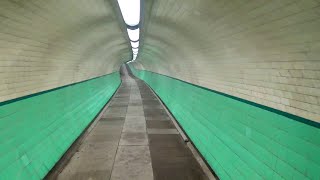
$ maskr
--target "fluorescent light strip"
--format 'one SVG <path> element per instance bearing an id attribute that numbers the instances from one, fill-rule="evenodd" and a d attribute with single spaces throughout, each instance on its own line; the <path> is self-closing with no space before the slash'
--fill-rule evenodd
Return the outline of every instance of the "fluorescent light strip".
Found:
<path id="1" fill-rule="evenodd" d="M 131 41 L 138 41 L 139 39 L 139 28 L 132 30 L 131 29 L 127 29 L 128 35 Z"/>
<path id="2" fill-rule="evenodd" d="M 137 57 L 139 49 L 138 50 L 139 44 L 139 35 L 140 31 L 139 27 L 140 19 L 140 0 L 118 0 L 118 2 L 122 15 L 123 18 L 128 27 L 127 31 L 130 41 L 132 47 L 133 59 L 132 61 L 128 61 L 130 62 L 134 61 Z"/>
<path id="3" fill-rule="evenodd" d="M 127 25 L 131 26 L 135 26 L 139 24 L 140 20 L 140 0 L 118 0 L 118 3 L 124 20 Z"/>
<path id="4" fill-rule="evenodd" d="M 132 48 L 138 48 L 139 46 L 139 41 L 135 42 L 131 42 L 133 41 L 129 42 L 131 43 Z"/>

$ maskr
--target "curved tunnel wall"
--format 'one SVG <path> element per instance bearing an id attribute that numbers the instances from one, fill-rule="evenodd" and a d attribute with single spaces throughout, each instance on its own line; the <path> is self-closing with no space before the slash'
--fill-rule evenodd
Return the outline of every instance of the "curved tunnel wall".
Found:
<path id="1" fill-rule="evenodd" d="M 302 0 L 294 1 L 290 0 L 274 1 L 259 0 L 255 1 L 246 0 L 242 1 L 189 0 L 163 0 L 161 1 L 145 1 L 146 14 L 143 31 L 143 44 L 139 59 L 137 68 L 151 71 L 177 78 L 195 84 L 225 93 L 319 122 L 320 118 L 320 71 L 319 50 L 320 26 L 319 1 L 313 0 Z"/>
<path id="2" fill-rule="evenodd" d="M 17 179 L 17 180 L 24 179 L 42 179 L 58 161 L 71 145 L 84 130 L 109 100 L 120 84 L 119 72 L 115 72 L 98 78 L 91 79 L 87 81 L 58 88 L 11 101 L 6 103 L 0 103 L 0 140 L 1 144 L 0 149 L 0 179 L 6 180 Z"/>
<path id="3" fill-rule="evenodd" d="M 313 123 L 309 120 L 276 110 L 271 108 L 215 91 L 182 81 L 174 78 L 143 70 L 138 70 L 131 66 L 131 68 L 134 74 L 145 81 L 158 95 L 166 105 L 190 139 L 208 163 L 216 173 L 220 179 L 318 179 L 320 166 L 319 145 L 320 141 L 319 124 Z"/>
<path id="4" fill-rule="evenodd" d="M 144 13 L 140 53 L 134 66 L 138 69 L 135 73 L 152 87 L 166 103 L 181 124 L 186 123 L 185 129 L 198 148 L 218 175 L 224 179 L 236 177 L 274 177 L 287 179 L 294 178 L 318 178 L 319 166 L 319 129 L 317 124 L 320 120 L 320 72 L 319 49 L 320 25 L 319 0 L 286 0 L 278 1 L 256 0 L 223 1 L 213 0 L 144 0 Z M 41 1 L 37 0 L 1 0 L 0 6 L 0 139 L 3 143 L 0 149 L 0 179 L 24 178 L 31 179 L 38 179 L 43 177 L 109 99 L 120 83 L 117 71 L 119 67 L 129 56 L 130 48 L 114 5 L 115 1 L 95 0 L 91 1 L 81 0 L 58 1 L 54 0 Z M 213 127 L 206 131 L 200 128 L 213 126 L 217 123 L 233 136 L 225 136 L 221 143 L 232 142 L 233 149 L 227 151 L 222 144 L 217 152 L 212 150 L 217 144 L 206 141 L 211 146 L 204 147 L 197 143 L 196 138 L 207 138 L 217 134 Z M 279 110 L 295 117 L 289 118 L 270 111 L 259 114 L 259 107 L 235 103 L 230 97 L 220 97 L 218 92 Z M 212 111 L 214 106 L 230 114 L 220 119 Z M 275 151 L 251 143 L 253 135 L 258 143 L 271 143 L 266 145 Z M 239 116 L 244 120 L 250 120 L 251 126 L 239 126 Z M 46 142 L 56 142 L 50 144 L 55 151 L 45 151 Z M 212 153 L 222 158 L 218 161 L 206 158 Z M 295 120 L 297 116 L 313 123 L 303 123 Z M 194 112 L 187 119 L 183 113 Z M 247 119 L 254 112 L 256 118 Z M 240 158 L 251 158 L 248 163 Z M 239 107 L 246 109 L 239 114 Z M 182 90 L 186 96 L 178 96 Z M 252 158 L 258 152 L 260 158 Z M 245 153 L 241 146 L 248 147 Z M 166 96 L 171 93 L 178 97 Z M 255 126 L 258 122 L 262 122 L 261 126 Z M 226 106 L 225 101 L 233 103 Z M 260 130 L 266 130 L 262 136 Z M 187 127 L 197 127 L 193 130 Z M 212 124 L 200 124 L 204 122 Z"/>
<path id="5" fill-rule="evenodd" d="M 47 1 L 27 0 L 20 1 L 8 0 L 2 0 L 0 3 L 0 47 L 0 102 L 58 87 L 82 81 L 111 73 L 118 70 L 120 66 L 129 56 L 129 45 L 124 37 L 111 2 L 102 0 L 87 1 L 83 0 L 77 1 L 57 1 L 51 0 Z"/>
<path id="6" fill-rule="evenodd" d="M 268 1 L 262 0 L 252 1 L 180 0 L 165 0 L 161 1 L 145 1 L 145 19 L 143 31 L 143 45 L 137 61 L 130 66 L 135 75 L 147 82 L 155 91 L 167 106 L 212 168 L 221 179 L 318 179 L 320 167 L 319 155 L 320 151 L 319 145 L 320 99 L 320 62 L 319 56 L 320 20 L 320 2 L 315 0 L 287 1 Z"/>
<path id="7" fill-rule="evenodd" d="M 34 0 L 0 0 L 0 7 L 0 179 L 42 179 L 103 107 L 107 102 L 120 84 L 120 79 L 118 71 L 120 66 L 129 56 L 130 49 L 129 44 L 125 38 L 114 7 L 114 1 L 94 0 L 90 1 L 84 0 L 48 0 L 44 1 Z"/>

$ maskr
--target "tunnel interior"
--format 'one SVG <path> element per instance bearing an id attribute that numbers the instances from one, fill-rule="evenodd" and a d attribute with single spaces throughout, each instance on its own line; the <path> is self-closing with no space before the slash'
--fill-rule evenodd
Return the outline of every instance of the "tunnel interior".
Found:
<path id="1" fill-rule="evenodd" d="M 134 76 L 144 82 L 160 99 L 185 133 L 210 169 L 219 179 L 320 179 L 320 174 L 320 41 L 320 0 L 234 0 L 230 1 L 212 0 L 133 0 L 128 8 L 137 7 L 138 19 L 126 14 L 121 7 L 121 3 L 128 5 L 128 1 L 122 0 L 45 0 L 0 0 L 0 179 L 41 179 L 45 177 L 74 142 L 90 124 L 112 98 L 117 90 L 124 82 L 120 76 L 120 66 L 125 63 Z"/>

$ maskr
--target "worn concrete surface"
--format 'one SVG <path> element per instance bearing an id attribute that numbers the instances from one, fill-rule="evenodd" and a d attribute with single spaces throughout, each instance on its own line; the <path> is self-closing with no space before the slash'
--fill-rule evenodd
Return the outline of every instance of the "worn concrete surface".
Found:
<path id="1" fill-rule="evenodd" d="M 98 122 L 79 147 L 78 150 L 60 173 L 57 178 L 63 180 L 71 179 L 82 180 L 98 180 L 102 179 L 121 180 L 150 180 L 154 179 L 161 180 L 188 180 L 207 179 L 205 174 L 189 149 L 182 139 L 167 113 L 162 105 L 146 84 L 142 81 L 135 78 L 123 67 L 122 70 L 122 84 L 118 91 L 114 96 L 109 106 Z"/>

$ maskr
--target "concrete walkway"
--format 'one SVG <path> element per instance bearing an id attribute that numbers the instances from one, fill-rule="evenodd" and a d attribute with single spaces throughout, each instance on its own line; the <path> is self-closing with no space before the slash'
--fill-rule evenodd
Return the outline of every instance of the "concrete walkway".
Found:
<path id="1" fill-rule="evenodd" d="M 186 144 L 185 144 L 164 108 L 150 89 L 144 82 L 131 76 L 125 67 L 122 67 L 122 83 L 120 88 L 111 101 L 110 105 L 90 132 L 84 139 L 77 151 L 63 169 L 54 176 L 48 176 L 48 179 L 58 179 L 65 180 L 69 179 L 82 180 L 98 180 L 102 179 L 121 180 L 150 180 L 154 179 L 161 180 L 187 180 L 208 179 Z"/>

